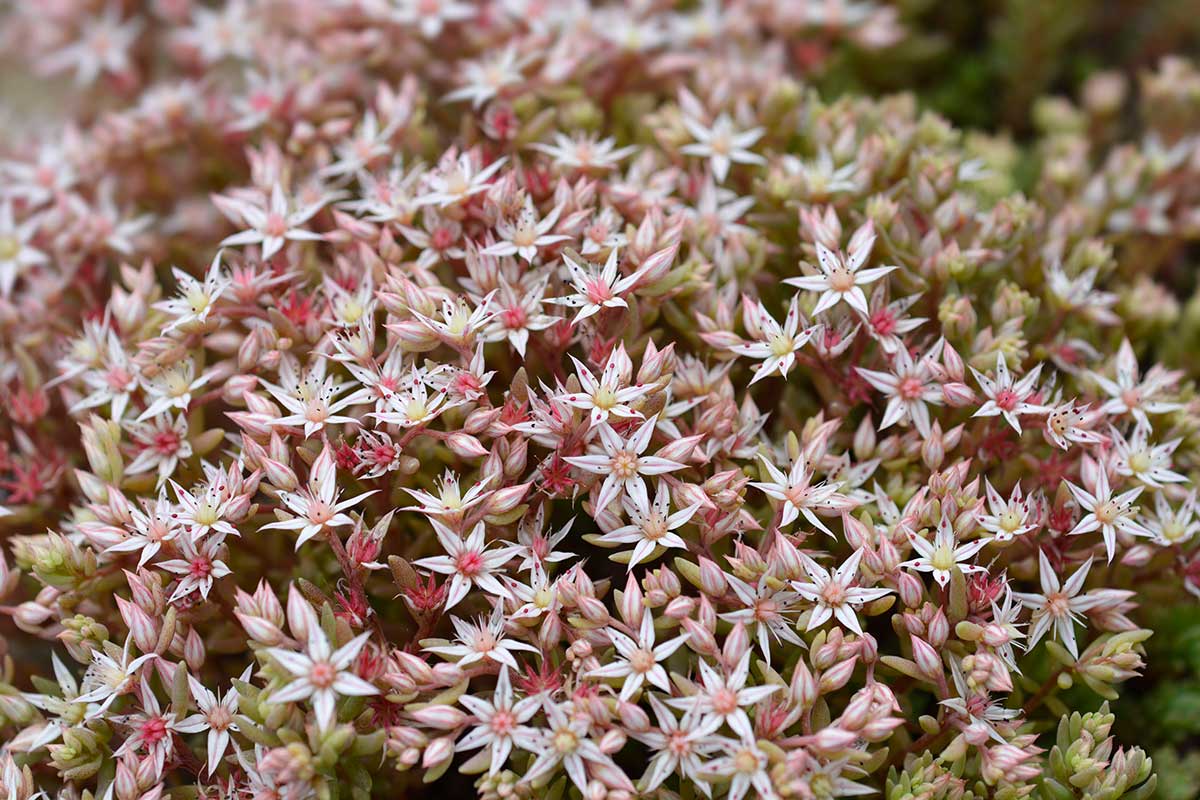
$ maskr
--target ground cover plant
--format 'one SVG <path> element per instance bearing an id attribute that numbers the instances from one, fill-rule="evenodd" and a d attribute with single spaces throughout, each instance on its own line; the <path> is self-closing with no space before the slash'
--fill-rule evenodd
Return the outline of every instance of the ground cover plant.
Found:
<path id="1" fill-rule="evenodd" d="M 277 0 L 220 2 L 16 2 L 0 16 L 5 55 L 0 188 L 0 798 L 352 798 L 457 795 L 487 798 L 1095 798 L 1194 797 L 1200 780 L 1200 553 L 1194 482 L 1200 471 L 1200 302 L 1194 275 L 1200 231 L 1200 70 L 1142 40 L 1073 72 L 1072 43 L 1117 35 L 1089 2 L 1051 13 L 1038 41 L 1019 35 L 1023 2 L 980 6 L 981 23 L 915 3 L 464 0 Z M 956 59 L 979 66 L 1008 98 L 928 72 Z M 965 52 L 978 28 L 992 32 L 990 57 Z M 1001 79 L 1036 61 L 1034 86 Z M 1189 19 L 1167 41 L 1186 55 Z"/>

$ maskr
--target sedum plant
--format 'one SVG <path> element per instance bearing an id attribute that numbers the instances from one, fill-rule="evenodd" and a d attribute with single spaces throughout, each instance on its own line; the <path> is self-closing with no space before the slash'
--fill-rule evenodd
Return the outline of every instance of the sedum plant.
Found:
<path id="1" fill-rule="evenodd" d="M 1139 76 L 1138 136 L 1123 142 L 1112 123 L 1130 89 L 1118 74 L 1097 75 L 1081 102 L 1040 100 L 1030 142 L 959 130 L 906 95 L 872 97 L 822 92 L 823 65 L 869 51 L 879 61 L 911 35 L 887 4 L 747 0 L 735 3 L 316 0 L 108 2 L 20 3 L 2 19 L 7 48 L 33 67 L 21 81 L 69 117 L 49 118 L 14 92 L 0 166 L 0 523 L 5 553 L 0 563 L 0 798 L 370 798 L 457 792 L 488 798 L 959 798 L 1141 800 L 1156 791 L 1150 732 L 1117 720 L 1146 664 L 1158 611 L 1193 607 L 1200 582 L 1194 479 L 1200 466 L 1196 357 L 1200 312 L 1190 261 L 1200 229 L 1200 71 L 1176 57 Z"/>

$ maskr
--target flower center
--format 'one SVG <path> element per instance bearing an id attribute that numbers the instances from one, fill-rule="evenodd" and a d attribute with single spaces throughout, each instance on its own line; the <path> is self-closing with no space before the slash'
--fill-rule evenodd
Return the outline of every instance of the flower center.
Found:
<path id="1" fill-rule="evenodd" d="M 313 664 L 309 677 L 309 682 L 314 686 L 321 689 L 328 688 L 332 686 L 336 679 L 337 672 L 331 664 L 326 662 L 318 662 Z"/>
<path id="2" fill-rule="evenodd" d="M 264 227 L 264 231 L 268 236 L 277 237 L 282 237 L 287 231 L 288 227 L 285 219 L 280 213 L 272 212 L 267 217 Z"/>
<path id="3" fill-rule="evenodd" d="M 574 752 L 578 747 L 579 743 L 578 736 L 572 731 L 568 729 L 561 729 L 555 732 L 552 740 L 555 750 L 561 754 L 569 754 Z"/>
<path id="4" fill-rule="evenodd" d="M 143 742 L 148 745 L 153 745 L 165 738 L 168 730 L 165 720 L 161 717 L 153 717 L 145 721 L 142 725 L 140 731 Z"/>
<path id="5" fill-rule="evenodd" d="M 638 458 L 636 454 L 628 451 L 620 451 L 612 457 L 611 462 L 612 473 L 617 477 L 623 480 L 631 479 L 638 474 Z"/>
<path id="6" fill-rule="evenodd" d="M 915 400 L 921 397 L 924 386 L 921 380 L 916 377 L 910 376 L 899 381 L 897 388 L 897 393 L 902 399 L 909 400 Z"/>
<path id="7" fill-rule="evenodd" d="M 930 564 L 935 570 L 948 571 L 952 569 L 956 563 L 953 551 L 947 547 L 938 547 L 934 552 L 930 558 Z"/>
<path id="8" fill-rule="evenodd" d="M 1096 518 L 1101 524 L 1106 525 L 1112 524 L 1120 515 L 1120 508 L 1112 499 L 1097 505 L 1094 510 Z"/>
<path id="9" fill-rule="evenodd" d="M 20 243 L 15 237 L 9 236 L 4 237 L 0 237 L 0 261 L 6 261 L 14 259 L 20 251 L 21 247 Z"/>
<path id="10" fill-rule="evenodd" d="M 770 350 L 773 355 L 777 357 L 783 357 L 793 352 L 795 348 L 793 339 L 787 335 L 780 334 L 772 338 L 769 343 Z"/>
<path id="11" fill-rule="evenodd" d="M 482 570 L 483 562 L 481 555 L 476 551 L 472 551 L 461 554 L 458 558 L 457 563 L 458 573 L 468 577 L 476 575 Z"/>
<path id="12" fill-rule="evenodd" d="M 838 268 L 829 278 L 830 287 L 836 292 L 841 293 L 849 292 L 854 286 L 854 276 L 849 270 L 842 268 Z"/>
<path id="13" fill-rule="evenodd" d="M 735 691 L 727 687 L 722 687 L 716 691 L 711 695 L 710 702 L 713 709 L 717 714 L 724 715 L 732 714 L 738 710 L 738 696 Z"/>
<path id="14" fill-rule="evenodd" d="M 650 671 L 654 668 L 656 661 L 653 652 L 645 649 L 638 649 L 631 654 L 629 660 L 632 669 L 638 673 L 645 673 Z"/>

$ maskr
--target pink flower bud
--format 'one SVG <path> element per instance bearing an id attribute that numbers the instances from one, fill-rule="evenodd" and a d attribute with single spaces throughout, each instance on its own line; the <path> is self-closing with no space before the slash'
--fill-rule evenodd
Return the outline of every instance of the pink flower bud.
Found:
<path id="1" fill-rule="evenodd" d="M 620 751 L 625 745 L 628 737 L 619 729 L 614 728 L 606 732 L 599 743 L 600 750 L 605 753 L 611 755 Z"/>
<path id="2" fill-rule="evenodd" d="M 719 597 L 725 593 L 728 585 L 723 571 L 715 562 L 700 556 L 699 563 L 700 582 L 702 591 L 708 596 Z"/>
<path id="3" fill-rule="evenodd" d="M 468 459 L 485 457 L 489 452 L 475 436 L 461 432 L 456 432 L 447 437 L 444 441 L 447 447 L 457 456 Z"/>
<path id="4" fill-rule="evenodd" d="M 114 597 L 123 620 L 130 631 L 135 643 L 142 652 L 152 652 L 156 649 L 159 633 L 159 627 L 153 618 L 137 605 L 117 595 Z"/>
<path id="5" fill-rule="evenodd" d="M 941 658 L 936 650 L 928 643 L 918 637 L 912 636 L 913 659 L 922 675 L 932 680 L 936 680 L 943 675 L 944 669 Z"/>
<path id="6" fill-rule="evenodd" d="M 830 669 L 822 673 L 818 684 L 821 694 L 827 694 L 843 687 L 850 679 L 853 674 L 857 661 L 854 657 L 837 664 Z"/>
<path id="7" fill-rule="evenodd" d="M 319 621 L 313 608 L 294 583 L 289 585 L 287 605 L 287 620 L 289 629 L 293 637 L 301 642 L 307 642 L 310 632 L 319 629 Z"/>
<path id="8" fill-rule="evenodd" d="M 205 664 L 206 650 L 203 640 L 195 629 L 190 627 L 184 643 L 183 658 L 192 672 L 199 672 Z"/>
<path id="9" fill-rule="evenodd" d="M 409 713 L 419 723 L 443 730 L 449 730 L 459 728 L 467 722 L 468 715 L 453 706 L 443 705 L 433 705 Z"/>
<path id="10" fill-rule="evenodd" d="M 454 737 L 446 736 L 433 740 L 426 748 L 422 760 L 422 767 L 428 770 L 440 766 L 444 762 L 452 758 L 454 751 Z"/>

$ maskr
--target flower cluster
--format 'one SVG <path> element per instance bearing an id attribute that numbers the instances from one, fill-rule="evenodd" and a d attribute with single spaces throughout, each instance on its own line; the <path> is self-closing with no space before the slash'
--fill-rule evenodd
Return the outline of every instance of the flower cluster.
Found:
<path id="1" fill-rule="evenodd" d="M 1144 798 L 1156 784 L 1145 752 L 1116 745 L 1107 705 L 1144 667 L 1143 587 L 1158 583 L 1179 604 L 1200 593 L 1200 530 L 1193 479 L 1200 473 L 1200 404 L 1194 393 L 1200 305 L 1180 306 L 1188 248 L 1200 232 L 1200 72 L 1175 59 L 1142 80 L 1144 138 L 1117 145 L 1083 108 L 1060 102 L 1027 152 L 1003 138 L 963 134 L 907 97 L 830 99 L 804 81 L 821 58 L 888 47 L 907 35 L 890 6 L 868 2 L 617 3 L 426 0 L 59 2 L 18 5 L 2 22 L 10 45 L 77 101 L 75 118 L 12 133 L 0 154 L 1 609 L 0 798 L 368 798 L 457 786 L 485 798 L 833 798 L 884 792 L 888 798 Z"/>

